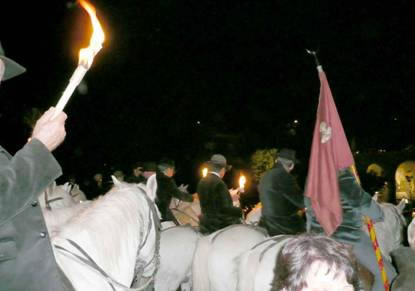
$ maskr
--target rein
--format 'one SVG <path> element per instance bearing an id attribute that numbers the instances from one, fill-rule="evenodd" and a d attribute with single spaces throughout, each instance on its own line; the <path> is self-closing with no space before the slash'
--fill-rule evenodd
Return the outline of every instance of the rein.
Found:
<path id="1" fill-rule="evenodd" d="M 48 199 L 48 190 L 45 190 L 44 194 L 45 193 L 44 197 L 45 201 L 45 205 L 46 209 L 50 210 L 52 209 L 50 204 L 53 202 L 60 201 L 58 200 L 63 200 L 63 198 L 62 197 L 58 197 L 50 199 Z"/>
<path id="2" fill-rule="evenodd" d="M 120 287 L 126 290 L 137 291 L 142 290 L 146 287 L 145 285 L 143 289 L 139 288 L 135 289 L 132 289 L 118 282 L 114 279 L 101 268 L 78 244 L 73 241 L 69 239 L 66 239 L 69 243 L 77 249 L 84 257 L 82 257 L 68 250 L 63 247 L 56 245 L 55 246 L 57 249 L 62 251 L 76 258 L 86 265 L 97 271 L 101 274 L 111 287 L 112 291 L 116 291 L 115 286 Z"/>
<path id="3" fill-rule="evenodd" d="M 88 254 L 85 250 L 75 242 L 69 239 L 64 239 L 67 241 L 81 253 L 84 257 L 81 256 L 59 245 L 54 245 L 54 247 L 70 256 L 74 257 L 83 263 L 101 274 L 110 286 L 113 291 L 116 291 L 115 286 L 123 289 L 127 291 L 140 291 L 145 290 L 154 279 L 154 277 L 159 267 L 160 261 L 159 255 L 160 243 L 160 222 L 154 204 L 149 199 L 146 194 L 143 194 L 150 209 L 149 214 L 147 231 L 143 239 L 140 243 L 137 252 L 134 270 L 134 277 L 131 286 L 133 286 L 139 282 L 141 277 L 146 278 L 146 282 L 137 287 L 129 287 L 115 280 L 96 263 Z M 154 253 L 151 259 L 146 263 L 138 257 L 146 243 L 150 234 L 152 227 L 152 221 L 154 224 L 156 235 L 156 244 Z M 155 264 L 154 269 L 150 276 L 141 276 L 145 269 L 153 263 Z M 144 233 L 140 230 L 141 238 Z M 144 189 L 140 188 L 141 190 L 145 191 Z"/>
<path id="4" fill-rule="evenodd" d="M 152 227 L 152 223 L 148 224 L 147 232 L 143 241 L 141 242 L 137 252 L 135 267 L 135 276 L 132 282 L 132 286 L 136 285 L 140 279 L 140 275 L 142 274 L 141 270 L 144 271 L 148 266 L 154 262 L 155 266 L 153 271 L 150 276 L 141 276 L 142 277 L 148 280 L 139 288 L 142 288 L 142 286 L 147 287 L 148 284 L 153 281 L 155 275 L 159 267 L 160 261 L 159 255 L 160 243 L 160 223 L 157 211 L 155 208 L 155 204 L 149 199 L 147 195 L 143 195 L 151 211 L 149 211 L 149 222 L 153 221 L 156 233 L 156 245 L 155 250 L 153 256 L 149 262 L 142 266 L 142 260 L 139 259 L 140 252 L 145 245 L 148 239 Z M 143 191 L 147 191 L 141 187 Z"/>

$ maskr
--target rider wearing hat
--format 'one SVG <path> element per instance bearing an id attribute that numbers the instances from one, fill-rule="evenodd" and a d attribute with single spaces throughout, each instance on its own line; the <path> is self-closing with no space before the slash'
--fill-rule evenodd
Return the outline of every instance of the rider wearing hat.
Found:
<path id="1" fill-rule="evenodd" d="M 261 179 L 259 184 L 260 200 L 262 204 L 262 216 L 259 224 L 267 229 L 268 233 L 272 236 L 280 234 L 295 234 L 305 232 L 305 221 L 300 217 L 298 212 L 304 208 L 304 196 L 294 177 L 290 174 L 298 160 L 297 161 L 295 151 L 291 149 L 281 149 L 278 153 L 275 166 L 271 169 L 267 171 Z"/>
<path id="2" fill-rule="evenodd" d="M 232 224 L 236 224 L 241 223 L 242 212 L 240 208 L 233 206 L 231 195 L 226 185 L 222 180 L 226 172 L 230 167 L 227 163 L 226 158 L 220 154 L 214 154 L 208 162 L 207 161 L 209 171 L 206 177 L 201 179 L 198 185 L 197 190 L 199 197 L 201 209 L 200 230 L 203 233 L 211 233 Z"/>

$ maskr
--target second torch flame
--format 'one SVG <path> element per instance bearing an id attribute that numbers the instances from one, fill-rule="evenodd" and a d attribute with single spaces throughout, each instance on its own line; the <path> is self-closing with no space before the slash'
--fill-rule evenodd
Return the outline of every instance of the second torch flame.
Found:
<path id="1" fill-rule="evenodd" d="M 207 168 L 203 168 L 202 171 L 202 177 L 206 177 L 208 173 L 208 169 Z"/>
<path id="2" fill-rule="evenodd" d="M 102 28 L 96 16 L 96 10 L 91 4 L 84 0 L 79 0 L 80 5 L 86 10 L 90 17 L 92 23 L 93 31 L 90 41 L 89 47 L 80 49 L 79 56 L 78 65 L 72 76 L 68 85 L 62 95 L 57 105 L 56 104 L 56 109 L 52 118 L 54 118 L 62 111 L 76 87 L 79 85 L 87 71 L 91 67 L 93 60 L 95 56 L 100 50 L 105 39 L 105 36 Z"/>
<path id="3" fill-rule="evenodd" d="M 246 182 L 246 177 L 243 175 L 241 175 L 239 179 L 239 189 L 242 194 L 244 191 L 245 186 Z"/>

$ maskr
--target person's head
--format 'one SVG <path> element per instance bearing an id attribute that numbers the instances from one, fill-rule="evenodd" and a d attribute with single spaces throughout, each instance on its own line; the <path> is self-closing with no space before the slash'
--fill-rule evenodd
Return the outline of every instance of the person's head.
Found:
<path id="1" fill-rule="evenodd" d="M 211 171 L 219 174 L 221 178 L 223 178 L 226 172 L 230 167 L 231 166 L 227 165 L 227 161 L 225 157 L 223 155 L 219 154 L 215 154 L 213 155 L 212 155 L 210 160 L 207 163 L 209 170 Z"/>
<path id="2" fill-rule="evenodd" d="M 291 172 L 294 168 L 295 164 L 299 162 L 298 161 L 296 158 L 296 153 L 295 151 L 291 149 L 283 148 L 278 152 L 276 162 L 282 164 L 282 166 L 288 171 L 286 172 Z"/>
<path id="3" fill-rule="evenodd" d="M 324 235 L 306 234 L 301 234 L 286 243 L 281 249 L 276 260 L 276 266 L 274 270 L 274 279 L 272 285 L 272 290 L 293 291 L 349 291 L 358 290 L 358 270 L 357 261 L 350 247 Z"/>
<path id="4" fill-rule="evenodd" d="M 137 162 L 133 164 L 132 169 L 132 174 L 136 177 L 142 176 L 143 174 L 143 166 L 141 162 Z"/>
<path id="5" fill-rule="evenodd" d="M 113 172 L 113 176 L 117 178 L 117 180 L 122 181 L 124 181 L 125 176 L 123 171 L 121 170 L 117 170 Z"/>
<path id="6" fill-rule="evenodd" d="M 94 180 L 97 184 L 101 184 L 103 181 L 103 175 L 100 173 L 96 173 L 93 177 Z"/>
<path id="7" fill-rule="evenodd" d="M 155 162 L 145 162 L 143 165 L 143 175 L 147 180 L 151 175 L 155 174 L 156 170 L 157 170 L 157 166 Z"/>
<path id="8" fill-rule="evenodd" d="M 175 173 L 175 162 L 172 160 L 166 159 L 162 159 L 157 166 L 160 172 L 169 177 L 173 177 L 173 176 Z"/>
<path id="9" fill-rule="evenodd" d="M 26 71 L 26 69 L 14 61 L 7 57 L 6 57 L 3 49 L 0 43 L 0 82 L 3 81 L 7 80 L 21 74 Z"/>

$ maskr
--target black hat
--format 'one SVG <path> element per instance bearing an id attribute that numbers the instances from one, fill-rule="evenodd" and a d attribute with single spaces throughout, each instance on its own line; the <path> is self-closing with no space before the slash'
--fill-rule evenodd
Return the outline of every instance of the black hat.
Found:
<path id="1" fill-rule="evenodd" d="M 9 58 L 6 57 L 3 49 L 0 43 L 0 59 L 4 62 L 5 68 L 4 74 L 2 80 L 7 80 L 25 72 L 27 70 L 26 69 L 14 61 Z"/>
<path id="2" fill-rule="evenodd" d="M 206 163 L 209 165 L 211 165 L 220 168 L 225 168 L 227 172 L 229 170 L 230 170 L 232 166 L 227 164 L 227 160 L 226 159 L 223 155 L 219 154 L 215 154 L 213 155 L 212 155 L 210 160 Z"/>
<path id="3" fill-rule="evenodd" d="M 299 161 L 296 157 L 296 151 L 291 149 L 286 148 L 282 148 L 277 154 L 277 158 L 281 158 L 292 161 L 297 164 Z"/>

